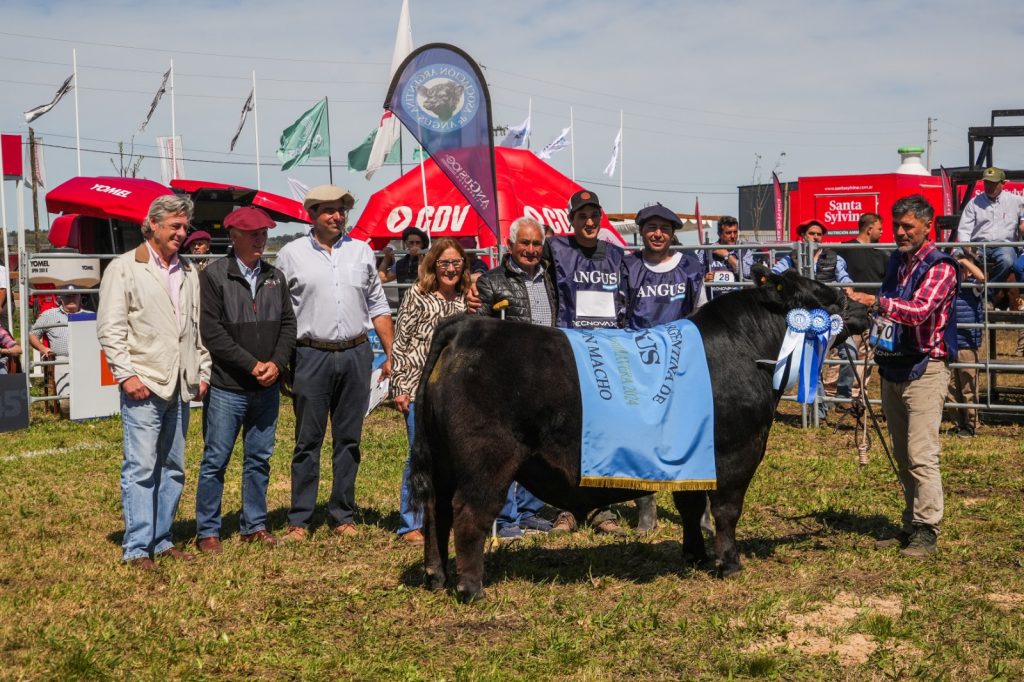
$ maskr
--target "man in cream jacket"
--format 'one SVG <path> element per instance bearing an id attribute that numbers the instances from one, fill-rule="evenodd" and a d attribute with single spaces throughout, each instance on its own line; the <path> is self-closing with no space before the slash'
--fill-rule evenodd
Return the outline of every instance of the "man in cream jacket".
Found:
<path id="1" fill-rule="evenodd" d="M 121 477 L 122 502 L 125 521 L 123 561 L 144 570 L 154 569 L 154 556 L 189 561 L 193 556 L 174 547 L 171 530 L 184 483 L 184 449 L 189 417 L 189 401 L 202 398 L 207 391 L 212 361 L 199 336 L 199 281 L 194 267 L 177 256 L 193 214 L 193 203 L 187 198 L 167 194 L 154 200 L 142 228 L 144 244 L 110 262 L 101 283 L 96 332 L 113 375 L 121 387 L 124 459 Z"/>

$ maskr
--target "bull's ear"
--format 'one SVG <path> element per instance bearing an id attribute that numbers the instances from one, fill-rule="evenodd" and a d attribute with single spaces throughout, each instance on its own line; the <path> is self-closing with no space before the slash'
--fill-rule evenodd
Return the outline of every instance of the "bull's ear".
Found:
<path id="1" fill-rule="evenodd" d="M 767 285 L 772 274 L 768 267 L 761 263 L 757 263 L 752 266 L 750 272 L 751 279 L 756 286 L 761 287 Z"/>

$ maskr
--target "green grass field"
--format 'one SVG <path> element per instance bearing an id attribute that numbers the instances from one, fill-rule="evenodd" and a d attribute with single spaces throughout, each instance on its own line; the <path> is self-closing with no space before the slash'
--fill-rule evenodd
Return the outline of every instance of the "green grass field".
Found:
<path id="1" fill-rule="evenodd" d="M 850 431 L 796 429 L 793 405 L 784 406 L 737 531 L 747 570 L 726 582 L 681 566 L 678 518 L 668 495 L 659 495 L 661 523 L 653 535 L 614 539 L 583 532 L 560 538 L 532 538 L 493 550 L 487 557 L 487 600 L 471 607 L 420 588 L 422 553 L 395 540 L 399 484 L 406 448 L 403 424 L 395 411 L 381 408 L 367 421 L 358 489 L 362 523 L 360 536 L 340 541 L 319 529 L 308 543 L 266 550 L 237 541 L 240 465 L 237 455 L 229 468 L 225 501 L 225 552 L 190 563 L 161 562 L 156 573 L 135 572 L 120 563 L 120 421 L 115 419 L 76 424 L 37 415 L 31 430 L 0 435 L 0 679 L 222 678 L 394 680 L 531 679 L 573 680 L 766 678 L 785 679 L 1021 679 L 1024 675 L 1024 526 L 1021 428 L 984 426 L 973 441 L 943 437 L 946 519 L 937 556 L 920 562 L 873 549 L 873 540 L 901 510 L 896 480 L 876 441 L 868 466 L 859 468 Z M 288 468 L 293 430 L 290 409 L 284 409 L 279 429 L 269 497 L 273 531 L 283 530 L 289 498 Z M 198 413 L 194 411 L 187 452 L 188 478 L 176 529 L 179 544 L 192 541 L 196 474 L 201 453 Z M 628 504 L 621 513 L 635 523 L 635 509 Z"/>

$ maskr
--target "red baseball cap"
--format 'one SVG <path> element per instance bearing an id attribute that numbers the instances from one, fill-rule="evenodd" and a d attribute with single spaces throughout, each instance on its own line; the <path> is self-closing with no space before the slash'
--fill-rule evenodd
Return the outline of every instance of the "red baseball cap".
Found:
<path id="1" fill-rule="evenodd" d="M 247 206 L 236 209 L 226 216 L 223 222 L 223 227 L 227 229 L 233 228 L 245 231 L 254 231 L 266 228 L 272 228 L 276 226 L 275 222 L 267 212 L 260 208 L 251 206 Z"/>

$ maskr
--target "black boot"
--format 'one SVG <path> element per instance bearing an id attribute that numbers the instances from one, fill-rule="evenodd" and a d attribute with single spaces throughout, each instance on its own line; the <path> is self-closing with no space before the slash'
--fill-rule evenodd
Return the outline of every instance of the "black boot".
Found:
<path id="1" fill-rule="evenodd" d="M 655 494 L 651 494 L 634 500 L 639 513 L 637 531 L 646 533 L 654 530 L 657 526 L 657 507 Z"/>

